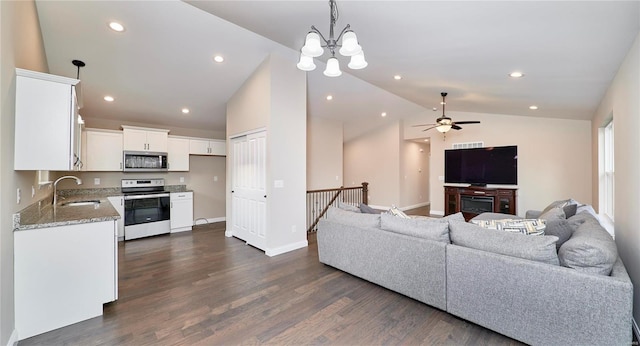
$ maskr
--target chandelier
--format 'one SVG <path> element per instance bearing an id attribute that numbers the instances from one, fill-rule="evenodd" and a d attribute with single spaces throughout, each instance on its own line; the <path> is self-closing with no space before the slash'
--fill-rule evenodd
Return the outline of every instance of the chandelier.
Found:
<path id="1" fill-rule="evenodd" d="M 349 24 L 341 31 L 337 38 L 334 38 L 334 27 L 339 16 L 338 10 L 334 0 L 330 0 L 330 28 L 328 41 L 315 26 L 311 25 L 311 30 L 306 37 L 305 43 L 301 50 L 300 60 L 297 65 L 300 70 L 307 71 L 313 71 L 316 67 L 312 58 L 318 57 L 324 54 L 323 46 L 327 48 L 332 56 L 328 59 L 324 75 L 331 77 L 336 77 L 342 74 L 340 69 L 338 60 L 335 56 L 336 49 L 339 49 L 339 53 L 344 56 L 351 57 L 348 67 L 352 69 L 360 69 L 365 68 L 368 64 L 365 60 L 364 54 L 361 46 L 359 45 L 356 34 L 351 30 Z M 342 44 L 337 43 L 341 40 Z"/>

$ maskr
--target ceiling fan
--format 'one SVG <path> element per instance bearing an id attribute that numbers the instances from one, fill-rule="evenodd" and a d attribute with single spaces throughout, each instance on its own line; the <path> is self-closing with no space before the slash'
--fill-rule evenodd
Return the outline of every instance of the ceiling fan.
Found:
<path id="1" fill-rule="evenodd" d="M 442 104 L 442 116 L 436 119 L 436 124 L 429 124 L 413 125 L 413 127 L 430 126 L 422 131 L 427 131 L 436 128 L 440 132 L 445 133 L 451 129 L 458 130 L 463 129 L 458 125 L 465 124 L 479 124 L 481 121 L 463 121 L 455 122 L 449 117 L 445 115 L 445 99 L 448 93 L 444 92 L 440 92 L 443 99 Z"/>

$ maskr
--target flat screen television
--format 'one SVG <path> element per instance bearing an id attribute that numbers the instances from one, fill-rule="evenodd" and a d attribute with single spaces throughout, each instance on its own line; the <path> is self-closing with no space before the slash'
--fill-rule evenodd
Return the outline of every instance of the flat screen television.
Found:
<path id="1" fill-rule="evenodd" d="M 517 185 L 517 146 L 503 146 L 499 147 L 492 147 L 464 149 L 445 150 L 445 183 L 467 183 L 473 185 L 483 186 L 488 184 L 499 185 Z"/>

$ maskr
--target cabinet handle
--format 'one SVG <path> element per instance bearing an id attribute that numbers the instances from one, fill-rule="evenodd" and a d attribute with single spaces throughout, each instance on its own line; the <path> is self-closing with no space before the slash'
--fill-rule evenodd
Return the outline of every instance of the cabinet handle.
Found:
<path id="1" fill-rule="evenodd" d="M 171 208 L 173 208 L 173 202 L 171 202 Z"/>
<path id="2" fill-rule="evenodd" d="M 120 162 L 120 170 L 122 170 L 123 169 L 122 164 L 122 162 Z"/>
<path id="3" fill-rule="evenodd" d="M 483 194 L 484 196 L 485 192 L 481 191 L 474 191 L 475 194 Z"/>

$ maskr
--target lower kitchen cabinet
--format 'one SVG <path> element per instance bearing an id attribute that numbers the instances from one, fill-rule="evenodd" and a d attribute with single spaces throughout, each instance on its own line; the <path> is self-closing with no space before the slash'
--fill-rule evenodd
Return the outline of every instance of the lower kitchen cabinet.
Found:
<path id="1" fill-rule="evenodd" d="M 193 222 L 193 192 L 183 192 L 179 193 L 170 193 L 170 200 L 171 206 L 170 223 L 171 233 L 173 233 L 192 230 Z"/>
<path id="2" fill-rule="evenodd" d="M 103 315 L 103 304 L 117 299 L 117 246 L 115 234 L 115 220 L 108 221 L 78 224 L 63 226 L 14 231 L 14 242 L 15 328 L 21 340 L 42 333 L 98 316 Z"/>
<path id="3" fill-rule="evenodd" d="M 109 201 L 116 210 L 120 216 L 120 219 L 118 219 L 116 224 L 117 230 L 117 235 L 119 240 L 124 239 L 124 196 L 113 196 L 108 198 Z"/>

